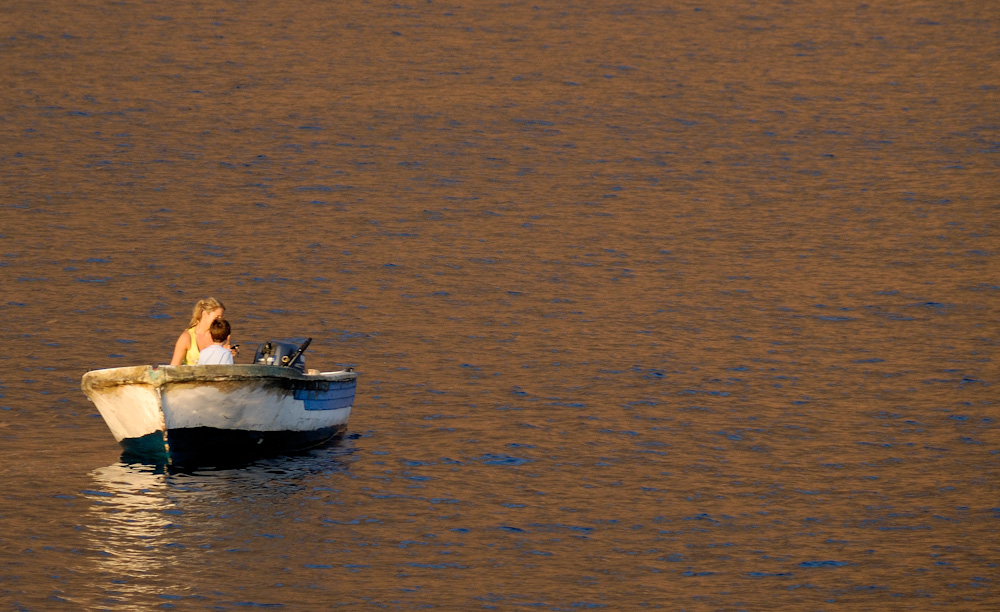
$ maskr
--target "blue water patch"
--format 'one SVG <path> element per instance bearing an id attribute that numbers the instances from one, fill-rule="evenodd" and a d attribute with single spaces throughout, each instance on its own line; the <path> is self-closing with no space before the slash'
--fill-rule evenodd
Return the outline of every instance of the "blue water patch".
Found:
<path id="1" fill-rule="evenodd" d="M 100 497 L 114 497 L 114 493 L 103 491 L 86 489 L 81 491 L 82 494 Z"/>
<path id="2" fill-rule="evenodd" d="M 831 560 L 820 560 L 816 561 L 811 561 L 801 562 L 798 566 L 805 568 L 839 567 L 843 567 L 851 564 L 847 562 Z"/>
<path id="3" fill-rule="evenodd" d="M 723 436 L 730 440 L 739 441 L 743 440 L 744 436 L 740 433 L 723 430 L 715 433 L 716 435 Z"/>
<path id="4" fill-rule="evenodd" d="M 470 460 L 482 463 L 484 465 L 491 465 L 514 466 L 522 465 L 531 462 L 530 459 L 501 454 L 485 454 L 480 456 L 470 458 Z"/>

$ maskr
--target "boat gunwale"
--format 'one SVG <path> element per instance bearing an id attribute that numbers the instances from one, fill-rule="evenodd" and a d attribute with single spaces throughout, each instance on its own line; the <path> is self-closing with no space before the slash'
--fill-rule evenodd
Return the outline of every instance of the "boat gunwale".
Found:
<path id="1" fill-rule="evenodd" d="M 170 384 L 181 383 L 200 383 L 233 382 L 272 379 L 282 379 L 292 381 L 348 382 L 356 380 L 358 374 L 350 370 L 310 373 L 304 373 L 290 367 L 252 364 L 235 364 L 231 365 L 169 366 L 165 365 L 128 366 L 87 371 L 81 381 L 81 388 L 85 392 L 132 384 L 160 387 Z"/>

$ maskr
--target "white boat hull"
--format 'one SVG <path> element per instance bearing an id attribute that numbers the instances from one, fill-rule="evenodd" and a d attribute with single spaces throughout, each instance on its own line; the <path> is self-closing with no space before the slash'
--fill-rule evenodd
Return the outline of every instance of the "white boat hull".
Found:
<path id="1" fill-rule="evenodd" d="M 345 432 L 354 399 L 357 375 L 352 371 L 302 373 L 292 368 L 262 365 L 214 365 L 210 366 L 139 366 L 90 371 L 84 375 L 81 385 L 84 392 L 94 403 L 114 436 L 128 453 L 156 457 L 171 463 L 217 456 L 234 459 L 263 454 L 297 451 L 322 444 Z"/>

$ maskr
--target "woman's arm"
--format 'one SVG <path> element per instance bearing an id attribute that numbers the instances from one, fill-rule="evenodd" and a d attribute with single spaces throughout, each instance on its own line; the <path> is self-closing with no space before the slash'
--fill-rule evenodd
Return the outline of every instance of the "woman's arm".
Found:
<path id="1" fill-rule="evenodd" d="M 186 353 L 190 347 L 190 334 L 185 330 L 179 337 L 176 343 L 172 359 L 169 365 L 174 366 L 181 365 L 182 362 Z"/>

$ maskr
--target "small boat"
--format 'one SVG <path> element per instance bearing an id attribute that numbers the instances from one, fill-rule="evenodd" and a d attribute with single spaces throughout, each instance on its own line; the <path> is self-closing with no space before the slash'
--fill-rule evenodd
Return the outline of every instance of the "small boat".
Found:
<path id="1" fill-rule="evenodd" d="M 301 356 L 308 341 L 296 350 L 288 343 L 270 342 L 260 346 L 252 364 L 185 366 L 136 366 L 94 370 L 83 375 L 81 389 L 95 405 L 123 450 L 125 459 L 135 458 L 171 465 L 232 464 L 263 456 L 296 452 L 320 446 L 344 434 L 355 396 L 357 374 L 352 370 L 322 372 L 305 369 Z"/>

